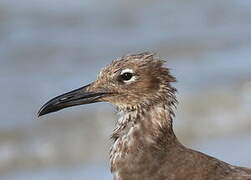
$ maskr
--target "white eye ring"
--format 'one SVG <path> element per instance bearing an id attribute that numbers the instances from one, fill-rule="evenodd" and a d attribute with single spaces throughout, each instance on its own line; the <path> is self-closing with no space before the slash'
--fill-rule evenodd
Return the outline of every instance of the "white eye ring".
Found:
<path id="1" fill-rule="evenodd" d="M 123 82 L 128 83 L 130 83 L 136 80 L 136 78 L 134 74 L 133 76 L 134 71 L 131 69 L 125 69 L 123 70 L 122 70 L 120 74 L 121 76 L 127 73 L 133 74 L 132 75 L 132 77 L 128 80 L 123 80 Z"/>
<path id="2" fill-rule="evenodd" d="M 133 75 L 134 71 L 131 69 L 125 69 L 121 71 L 120 75 L 124 74 L 125 73 L 132 73 Z"/>

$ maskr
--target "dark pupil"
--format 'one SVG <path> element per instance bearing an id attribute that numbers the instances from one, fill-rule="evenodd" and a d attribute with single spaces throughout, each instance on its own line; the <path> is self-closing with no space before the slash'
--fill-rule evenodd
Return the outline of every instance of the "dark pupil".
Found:
<path id="1" fill-rule="evenodd" d="M 123 80 L 127 81 L 131 79 L 133 75 L 131 74 L 133 73 L 123 73 L 121 76 L 122 80 Z"/>

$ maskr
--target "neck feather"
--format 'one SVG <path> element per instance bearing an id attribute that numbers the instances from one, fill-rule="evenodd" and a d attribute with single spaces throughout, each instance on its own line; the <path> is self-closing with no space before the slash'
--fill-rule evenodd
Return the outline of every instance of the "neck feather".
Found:
<path id="1" fill-rule="evenodd" d="M 171 104 L 169 103 L 159 103 L 154 105 L 147 108 L 138 108 L 134 110 L 130 111 L 126 111 L 120 112 L 121 116 L 117 122 L 114 130 L 112 136 L 114 143 L 111 149 L 110 154 L 111 169 L 116 175 L 120 170 L 124 168 L 128 168 L 132 162 L 139 163 L 146 157 L 144 154 L 145 153 L 155 154 L 160 151 L 164 151 L 171 145 L 177 142 L 177 140 L 173 132 L 172 125 L 172 118 L 174 115 Z M 142 159 L 139 158 L 142 157 Z"/>

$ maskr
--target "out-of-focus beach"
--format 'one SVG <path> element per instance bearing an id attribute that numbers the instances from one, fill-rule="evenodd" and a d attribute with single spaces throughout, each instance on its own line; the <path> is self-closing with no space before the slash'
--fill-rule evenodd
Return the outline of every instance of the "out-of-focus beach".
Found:
<path id="1" fill-rule="evenodd" d="M 175 131 L 181 142 L 188 146 L 207 153 L 232 164 L 251 167 L 251 19 L 251 2 L 244 0 L 235 1 L 209 0 L 202 1 L 196 0 L 160 1 L 162 0 L 148 1 L 138 0 L 134 1 L 110 0 L 106 1 L 96 0 L 75 1 L 57 0 L 29 0 L 25 1 L 11 0 L 0 0 L 0 7 L 0 119 L 0 180 L 35 180 L 90 179 L 94 180 L 103 179 L 112 179 L 109 169 L 109 157 L 110 135 L 116 119 L 116 112 L 111 105 L 101 103 L 71 108 L 39 118 L 35 115 L 39 109 L 45 102 L 53 97 L 84 85 L 95 79 L 100 69 L 115 59 L 126 54 L 144 51 L 152 51 L 167 60 L 167 64 L 179 81 L 173 85 L 179 90 L 177 97 L 180 102 L 176 111 L 175 125 Z"/>

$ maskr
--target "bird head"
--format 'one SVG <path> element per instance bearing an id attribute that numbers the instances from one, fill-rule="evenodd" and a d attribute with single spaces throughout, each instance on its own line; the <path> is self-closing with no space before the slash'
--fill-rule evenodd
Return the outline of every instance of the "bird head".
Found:
<path id="1" fill-rule="evenodd" d="M 39 116 L 60 110 L 67 107 L 98 102 L 108 102 L 116 106 L 121 110 L 134 110 L 141 107 L 148 107 L 160 101 L 174 102 L 175 98 L 174 94 L 176 90 L 169 84 L 176 81 L 174 77 L 170 74 L 169 69 L 163 66 L 164 61 L 157 58 L 151 53 L 146 53 L 128 55 L 114 61 L 100 72 L 96 80 L 88 85 L 56 97 L 47 102 L 40 110 L 38 114 Z"/>

